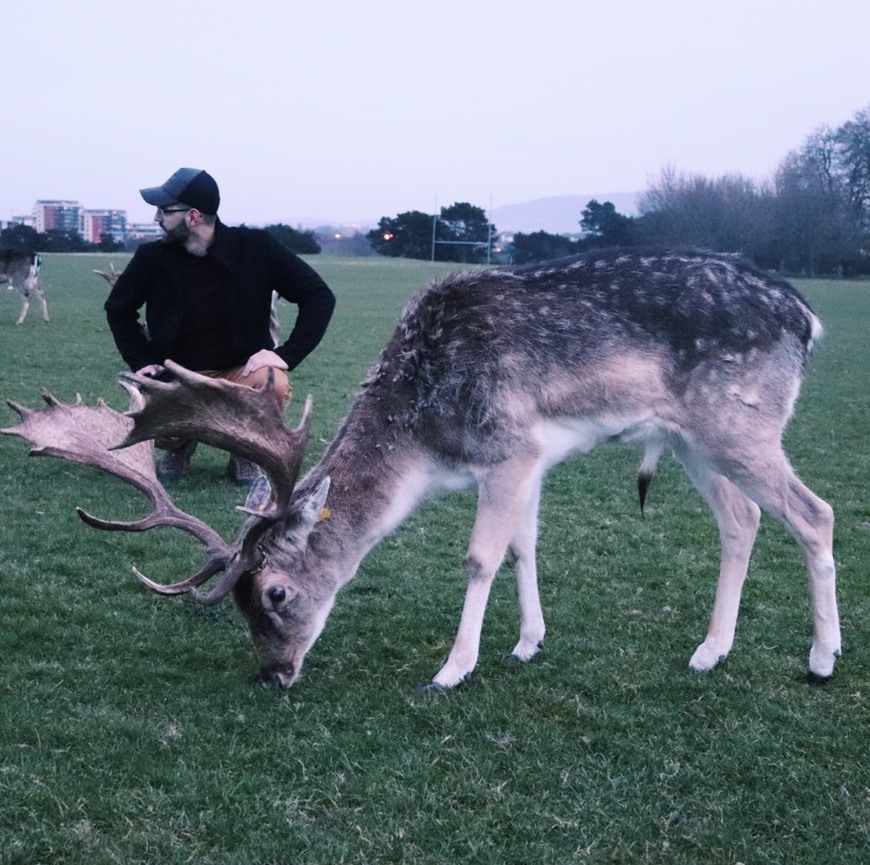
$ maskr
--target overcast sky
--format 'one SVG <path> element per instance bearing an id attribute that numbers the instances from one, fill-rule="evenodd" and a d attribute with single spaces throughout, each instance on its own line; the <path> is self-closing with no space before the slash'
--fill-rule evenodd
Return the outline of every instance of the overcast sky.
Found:
<path id="1" fill-rule="evenodd" d="M 860 0 L 433 0 L 283 0 L 138 3 L 60 2 L 3 4 L 3 125 L 0 140 L 0 217 L 29 213 L 36 199 L 73 199 L 86 208 L 125 208 L 131 221 L 149 221 L 154 213 L 138 196 L 139 187 L 161 184 L 180 165 L 205 168 L 219 180 L 224 222 L 362 221 L 466 201 L 487 209 L 549 196 L 643 191 L 666 166 L 711 177 L 736 172 L 761 180 L 770 178 L 782 158 L 821 125 L 838 126 L 870 104 L 870 1 Z"/>

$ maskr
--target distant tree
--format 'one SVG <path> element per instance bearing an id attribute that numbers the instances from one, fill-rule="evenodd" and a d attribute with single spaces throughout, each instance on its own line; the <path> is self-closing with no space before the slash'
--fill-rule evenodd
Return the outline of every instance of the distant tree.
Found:
<path id="1" fill-rule="evenodd" d="M 461 202 L 441 209 L 440 217 L 437 222 L 435 255 L 437 260 L 465 263 L 486 263 L 489 259 L 490 245 L 496 234 L 495 226 L 491 225 L 483 209 L 466 202 Z"/>
<path id="2" fill-rule="evenodd" d="M 824 125 L 810 134 L 800 147 L 788 153 L 778 167 L 772 183 L 758 184 L 739 175 L 729 175 L 712 180 L 699 176 L 686 176 L 668 168 L 641 198 L 635 227 L 639 240 L 666 245 L 700 246 L 715 250 L 741 252 L 762 266 L 805 275 L 855 275 L 870 272 L 870 105 L 836 130 Z"/>
<path id="3" fill-rule="evenodd" d="M 541 231 L 530 233 L 515 233 L 509 249 L 510 256 L 512 263 L 521 264 L 554 259 L 575 253 L 578 248 L 576 242 L 562 235 L 556 235 Z"/>
<path id="4" fill-rule="evenodd" d="M 41 252 L 84 252 L 93 251 L 110 252 L 124 250 L 124 243 L 116 242 L 111 234 L 102 234 L 100 244 L 89 243 L 78 232 L 65 230 L 50 230 L 41 234 L 31 227 L 17 224 L 0 231 L 0 248 L 16 247 Z"/>
<path id="5" fill-rule="evenodd" d="M 322 251 L 313 231 L 301 231 L 281 223 L 266 226 L 265 230 L 271 234 L 280 242 L 296 254 L 318 254 Z"/>
<path id="6" fill-rule="evenodd" d="M 112 252 L 125 250 L 123 242 L 115 241 L 114 236 L 110 233 L 104 233 L 100 235 L 100 241 L 97 247 L 98 251 L 103 252 Z"/>
<path id="7" fill-rule="evenodd" d="M 587 207 L 583 210 L 580 225 L 585 234 L 580 243 L 581 248 L 632 245 L 635 241 L 634 222 L 633 218 L 619 213 L 611 202 L 600 203 L 594 199 L 589 201 Z"/>
<path id="8" fill-rule="evenodd" d="M 38 234 L 37 251 L 46 252 L 85 252 L 95 250 L 95 245 L 87 242 L 78 232 L 58 229 Z"/>
<path id="9" fill-rule="evenodd" d="M 716 251 L 739 252 L 767 264 L 775 244 L 775 228 L 772 218 L 772 191 L 738 174 L 709 179 L 699 175 L 680 174 L 669 168 L 663 171 L 659 183 L 652 186 L 640 199 L 639 206 L 641 213 L 633 228 L 637 241 L 659 245 L 697 247 Z"/>
<path id="10" fill-rule="evenodd" d="M 854 118 L 843 125 L 836 133 L 838 163 L 836 169 L 841 179 L 849 222 L 854 231 L 856 240 L 865 252 L 870 248 L 870 106 L 856 113 Z"/>
<path id="11" fill-rule="evenodd" d="M 419 211 L 408 211 L 393 217 L 383 217 L 379 220 L 378 227 L 368 232 L 366 236 L 374 250 L 384 256 L 429 260 L 432 255 L 433 216 Z"/>
<path id="12" fill-rule="evenodd" d="M 791 271 L 809 274 L 829 273 L 851 275 L 870 272 L 870 106 L 856 113 L 852 119 L 836 130 L 823 126 L 813 132 L 799 149 L 790 152 L 782 162 L 776 176 L 778 213 L 784 266 Z"/>
<path id="13" fill-rule="evenodd" d="M 39 247 L 39 235 L 33 227 L 20 224 L 15 224 L 0 231 L 0 247 L 5 248 L 19 248 L 38 251 Z"/>
<path id="14" fill-rule="evenodd" d="M 366 236 L 375 252 L 383 255 L 428 260 L 434 256 L 436 260 L 466 263 L 484 263 L 489 259 L 490 246 L 496 235 L 495 227 L 489 223 L 484 210 L 468 203 L 456 203 L 448 207 L 442 208 L 437 218 L 419 211 L 409 211 L 393 217 L 383 217 L 379 220 L 378 227 L 368 232 Z"/>
<path id="15" fill-rule="evenodd" d="M 811 275 L 827 272 L 837 272 L 841 267 L 841 259 L 849 257 L 849 234 L 847 208 L 844 191 L 836 175 L 836 146 L 835 135 L 829 128 L 820 128 L 811 135 L 800 149 L 789 153 L 781 164 L 776 174 L 777 208 L 777 225 L 780 242 L 781 258 L 780 267 L 787 271 Z"/>

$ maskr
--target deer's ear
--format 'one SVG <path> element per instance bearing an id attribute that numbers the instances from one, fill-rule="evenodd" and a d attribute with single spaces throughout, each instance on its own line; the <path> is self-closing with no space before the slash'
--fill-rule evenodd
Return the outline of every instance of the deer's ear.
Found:
<path id="1" fill-rule="evenodd" d="M 301 521 L 309 530 L 319 521 L 328 517 L 328 511 L 326 507 L 326 499 L 329 491 L 330 483 L 330 479 L 327 475 L 317 486 L 303 504 L 301 512 Z"/>

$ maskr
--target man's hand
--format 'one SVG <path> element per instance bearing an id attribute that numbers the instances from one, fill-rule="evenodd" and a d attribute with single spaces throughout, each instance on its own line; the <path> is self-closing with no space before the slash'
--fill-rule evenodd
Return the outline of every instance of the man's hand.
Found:
<path id="1" fill-rule="evenodd" d="M 262 349 L 249 358 L 242 372 L 242 376 L 246 377 L 259 369 L 266 367 L 272 367 L 284 370 L 288 370 L 288 365 L 281 357 L 271 350 Z"/>
<path id="2" fill-rule="evenodd" d="M 155 377 L 166 371 L 164 366 L 157 364 L 150 364 L 135 371 L 136 374 L 151 377 Z"/>

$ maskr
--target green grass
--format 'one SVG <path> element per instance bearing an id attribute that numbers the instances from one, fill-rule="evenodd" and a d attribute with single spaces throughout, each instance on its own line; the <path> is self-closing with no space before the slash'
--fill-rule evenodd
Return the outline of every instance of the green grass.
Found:
<path id="1" fill-rule="evenodd" d="M 707 676 L 690 675 L 686 663 L 705 631 L 717 571 L 714 521 L 677 467 L 665 460 L 652 488 L 646 518 L 639 517 L 634 484 L 638 453 L 607 446 L 551 472 L 543 502 L 539 562 L 548 634 L 546 650 L 527 666 L 504 659 L 517 638 L 518 616 L 512 577 L 505 573 L 494 586 L 475 679 L 452 693 L 432 697 L 414 690 L 438 670 L 451 645 L 463 596 L 462 564 L 474 500 L 463 493 L 426 505 L 372 553 L 341 596 L 297 686 L 286 693 L 259 688 L 244 624 L 229 602 L 209 609 L 148 594 L 129 573 L 133 563 L 158 580 L 182 577 L 202 559 L 194 543 L 169 531 L 129 535 L 91 531 L 73 513 L 77 504 L 106 517 L 128 517 L 145 509 L 136 493 L 93 470 L 51 459 L 27 459 L 24 441 L 0 438 L 0 863 L 283 865 L 310 863 L 867 863 L 870 859 L 868 584 L 870 529 L 866 323 L 870 317 L 870 285 L 818 281 L 798 283 L 826 322 L 827 336 L 814 359 L 785 444 L 800 474 L 837 512 L 836 545 L 845 646 L 834 680 L 818 689 L 802 682 L 811 637 L 805 573 L 797 549 L 778 524 L 764 520 L 747 585 L 735 649 L 725 665 Z M 68 402 L 78 393 L 123 409 L 127 398 L 115 381 L 120 366 L 101 310 L 107 286 L 89 272 L 109 256 L 45 256 L 43 276 L 53 320 L 47 327 L 34 314 L 18 329 L 13 295 L 0 293 L 0 396 L 35 405 L 43 385 Z M 294 376 L 296 395 L 287 417 L 294 422 L 305 393 L 316 397 L 311 461 L 330 439 L 406 299 L 444 266 L 396 261 L 314 258 L 340 299 L 337 315 L 322 346 Z M 240 492 L 223 477 L 224 455 L 204 448 L 191 473 L 172 489 L 179 503 L 230 535 L 238 527 Z M 3 407 L 0 426 L 17 419 Z"/>

